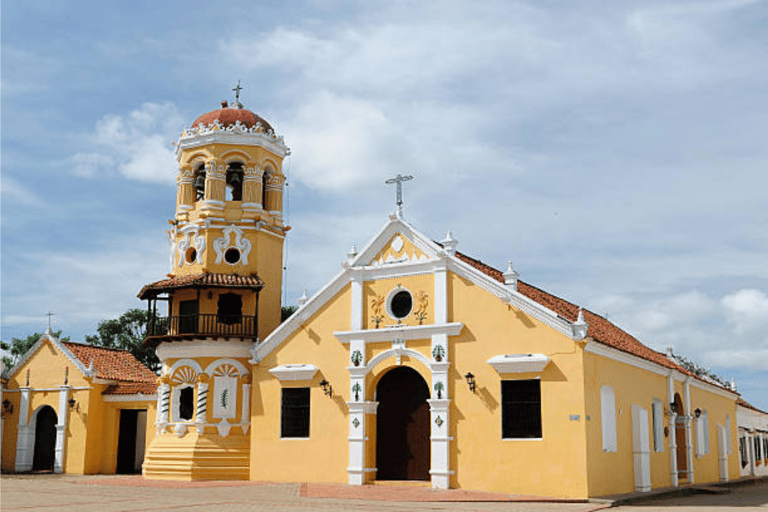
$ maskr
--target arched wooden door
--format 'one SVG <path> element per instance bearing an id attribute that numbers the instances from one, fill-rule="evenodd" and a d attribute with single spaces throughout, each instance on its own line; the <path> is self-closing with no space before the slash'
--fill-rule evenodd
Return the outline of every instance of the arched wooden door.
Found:
<path id="1" fill-rule="evenodd" d="M 675 393 L 674 397 L 675 409 L 677 416 L 675 425 L 676 453 L 677 460 L 678 478 L 681 480 L 688 478 L 687 438 L 686 432 L 685 419 L 683 416 L 685 412 L 683 403 L 679 393 Z"/>
<path id="2" fill-rule="evenodd" d="M 430 480 L 430 412 L 427 400 L 429 396 L 429 387 L 419 373 L 408 367 L 397 367 L 386 373 L 380 380 L 376 389 L 376 400 L 378 400 L 376 442 L 377 480 Z"/>
<path id="3" fill-rule="evenodd" d="M 49 406 L 43 406 L 37 413 L 35 431 L 35 440 L 32 470 L 53 470 L 55 453 L 57 415 L 53 408 Z"/>

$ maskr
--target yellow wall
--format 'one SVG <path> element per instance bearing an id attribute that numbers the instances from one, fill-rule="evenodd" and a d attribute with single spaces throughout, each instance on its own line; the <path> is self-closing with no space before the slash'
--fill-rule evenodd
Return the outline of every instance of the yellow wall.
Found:
<path id="1" fill-rule="evenodd" d="M 348 285 L 298 329 L 279 347 L 253 368 L 253 385 L 251 409 L 251 469 L 250 478 L 254 480 L 346 482 L 348 461 L 348 410 L 345 402 L 349 399 L 348 348 L 333 337 L 332 332 L 349 329 L 350 294 Z M 310 439 L 280 439 L 281 387 L 310 387 Z M 316 364 L 320 369 L 313 380 L 293 383 L 282 383 L 267 370 L 276 366 L 303 363 Z M 319 383 L 324 377 L 333 387 L 333 398 L 324 395 Z"/>
<path id="2" fill-rule="evenodd" d="M 59 386 L 63 385 L 65 368 L 69 367 L 69 387 L 90 389 L 70 389 L 68 397 L 76 399 L 75 409 L 67 408 L 67 427 L 65 433 L 65 457 L 63 467 L 65 473 L 81 474 L 102 473 L 114 473 L 115 460 L 107 461 L 110 455 L 115 458 L 118 431 L 110 412 L 119 407 L 148 409 L 148 415 L 154 423 L 154 400 L 137 403 L 132 401 L 130 405 L 104 404 L 102 394 L 106 384 L 93 384 L 80 373 L 71 361 L 46 340 L 40 348 L 9 380 L 6 390 L 16 390 L 25 385 L 27 369 L 30 369 L 30 397 L 27 422 L 31 421 L 34 413 L 41 407 L 47 405 L 53 408 L 59 418 Z M 12 402 L 14 413 L 6 415 L 3 434 L 2 468 L 7 471 L 15 471 L 15 465 L 21 392 L 5 392 L 3 396 Z M 151 440 L 153 429 L 148 424 L 147 438 Z M 114 443 L 114 452 L 109 451 Z M 107 430 L 114 425 L 114 431 Z"/>
<path id="3" fill-rule="evenodd" d="M 643 407 L 648 413 L 648 427 L 650 447 L 651 482 L 652 489 L 672 486 L 670 468 L 670 443 L 669 430 L 676 428 L 670 422 L 670 416 L 664 414 L 663 425 L 668 428 L 663 439 L 663 452 L 655 452 L 653 444 L 653 398 L 659 399 L 665 412 L 669 409 L 668 381 L 666 376 L 655 373 L 604 357 L 590 353 L 585 356 L 585 383 L 587 415 L 591 418 L 588 423 L 587 438 L 589 469 L 589 492 L 591 496 L 597 496 L 630 492 L 635 490 L 633 451 L 633 430 L 631 408 L 633 404 Z M 736 443 L 735 424 L 735 401 L 704 390 L 699 390 L 691 384 L 691 415 L 696 407 L 709 410 L 710 431 L 710 453 L 701 458 L 696 457 L 695 424 L 691 426 L 694 478 L 695 483 L 715 482 L 719 480 L 717 445 L 717 423 L 725 425 L 725 415 L 730 414 L 732 443 Z M 607 385 L 613 389 L 615 396 L 617 439 L 617 452 L 603 452 L 601 406 L 601 388 Z M 739 467 L 733 452 L 729 458 L 729 474 L 732 479 Z M 675 379 L 674 390 L 685 401 L 684 382 Z M 686 443 L 686 439 L 676 439 L 677 444 Z"/>

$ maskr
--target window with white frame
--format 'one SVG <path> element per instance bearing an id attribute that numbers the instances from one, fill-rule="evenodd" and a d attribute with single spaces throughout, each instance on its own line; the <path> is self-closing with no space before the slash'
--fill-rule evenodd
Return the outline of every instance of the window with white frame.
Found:
<path id="1" fill-rule="evenodd" d="M 726 415 L 725 420 L 725 428 L 727 439 L 727 453 L 729 456 L 732 452 L 731 431 L 731 423 L 729 415 Z"/>
<path id="2" fill-rule="evenodd" d="M 709 453 L 710 449 L 708 416 L 707 411 L 702 411 L 696 422 L 696 450 L 699 457 Z"/>
<path id="3" fill-rule="evenodd" d="M 601 412 L 602 434 L 602 443 L 604 452 L 617 452 L 617 427 L 616 416 L 615 395 L 613 389 L 609 386 L 603 386 L 601 389 Z"/>
<path id="4" fill-rule="evenodd" d="M 664 452 L 664 445 L 663 420 L 664 416 L 663 411 L 663 407 L 660 399 L 655 398 L 652 402 L 653 441 L 654 452 Z"/>

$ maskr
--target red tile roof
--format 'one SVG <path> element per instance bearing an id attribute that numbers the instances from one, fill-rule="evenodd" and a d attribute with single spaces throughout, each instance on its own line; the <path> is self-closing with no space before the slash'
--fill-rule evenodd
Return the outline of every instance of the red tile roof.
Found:
<path id="1" fill-rule="evenodd" d="M 178 276 L 152 283 L 144 286 L 139 293 L 138 297 L 143 300 L 158 294 L 172 289 L 185 288 L 243 288 L 260 290 L 264 285 L 263 281 L 256 275 L 246 276 L 242 276 L 235 274 L 201 273 L 189 275 Z"/>
<path id="2" fill-rule="evenodd" d="M 584 318 L 588 325 L 587 336 L 599 342 L 611 347 L 658 364 L 667 368 L 674 369 L 719 387 L 724 387 L 699 378 L 689 371 L 669 359 L 666 355 L 651 349 L 623 330 L 604 318 L 583 308 Z M 563 317 L 573 322 L 577 319 L 579 307 L 567 301 L 526 283 L 518 281 L 518 292 Z M 502 272 L 478 260 L 456 251 L 456 257 L 483 273 L 503 284 L 504 280 Z"/>
<path id="3" fill-rule="evenodd" d="M 193 122 L 192 127 L 195 127 L 200 124 L 207 126 L 217 120 L 225 127 L 236 124 L 237 120 L 249 128 L 260 122 L 264 131 L 272 130 L 271 125 L 261 117 L 248 110 L 243 108 L 225 107 L 204 114 L 200 116 Z"/>
<path id="4" fill-rule="evenodd" d="M 93 366 L 97 373 L 97 377 L 106 380 L 114 380 L 129 383 L 150 383 L 154 386 L 157 376 L 139 361 L 128 351 L 95 346 L 78 343 L 61 341 L 61 342 L 87 369 L 93 361 Z"/>
<path id="5" fill-rule="evenodd" d="M 143 382 L 138 383 L 130 382 L 122 382 L 108 386 L 102 394 L 109 395 L 141 394 L 148 395 L 155 394 L 157 389 L 155 383 Z"/>
<path id="6" fill-rule="evenodd" d="M 736 400 L 737 405 L 739 405 L 753 410 L 764 414 L 768 414 L 768 412 L 762 410 L 749 403 L 740 397 Z"/>

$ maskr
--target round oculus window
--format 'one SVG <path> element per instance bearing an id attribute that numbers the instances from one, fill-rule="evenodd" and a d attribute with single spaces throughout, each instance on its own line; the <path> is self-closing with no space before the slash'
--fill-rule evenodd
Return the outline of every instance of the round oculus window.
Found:
<path id="1" fill-rule="evenodd" d="M 390 299 L 389 306 L 389 311 L 394 318 L 398 319 L 402 319 L 406 317 L 411 313 L 413 302 L 411 294 L 404 289 L 393 294 Z"/>
<path id="2" fill-rule="evenodd" d="M 230 248 L 225 251 L 224 258 L 227 263 L 232 264 L 237 264 L 240 260 L 240 251 L 235 248 Z"/>
<path id="3" fill-rule="evenodd" d="M 188 248 L 185 254 L 185 258 L 186 262 L 190 264 L 194 263 L 197 257 L 197 252 L 195 248 L 193 247 L 189 247 L 191 248 Z"/>

